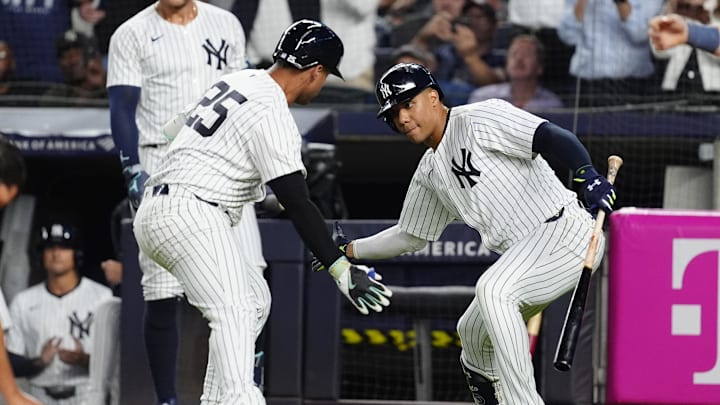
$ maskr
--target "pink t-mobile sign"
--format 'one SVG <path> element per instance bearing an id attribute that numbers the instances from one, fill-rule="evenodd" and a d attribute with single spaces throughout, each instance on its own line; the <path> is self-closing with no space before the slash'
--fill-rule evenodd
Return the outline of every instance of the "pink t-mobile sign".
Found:
<path id="1" fill-rule="evenodd" d="M 633 208 L 620 210 L 610 216 L 608 335 L 607 404 L 638 404 L 719 405 L 720 399 L 720 212 L 698 211 L 679 211 Z"/>

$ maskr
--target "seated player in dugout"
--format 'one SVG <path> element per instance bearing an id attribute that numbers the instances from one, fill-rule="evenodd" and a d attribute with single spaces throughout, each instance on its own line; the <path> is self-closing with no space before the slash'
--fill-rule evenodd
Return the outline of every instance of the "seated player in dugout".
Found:
<path id="1" fill-rule="evenodd" d="M 476 230 L 487 248 L 500 254 L 500 258 L 481 275 L 475 287 L 475 297 L 458 322 L 457 329 L 462 345 L 460 364 L 476 405 L 539 405 L 544 403 L 536 388 L 526 327 L 526 321 L 576 285 L 595 223 L 594 216 L 600 209 L 611 213 L 615 198 L 614 186 L 593 167 L 589 154 L 576 135 L 548 121 L 498 99 L 449 108 L 443 103 L 443 92 L 434 77 L 425 67 L 415 64 L 398 64 L 387 70 L 377 83 L 376 95 L 380 108 L 378 114 L 395 132 L 402 133 L 413 143 L 428 146 L 411 180 L 397 224 L 374 235 L 350 241 L 335 239 L 348 258 L 366 260 L 385 259 L 421 249 L 430 241 L 436 241 L 450 222 L 459 220 Z M 582 185 L 589 210 L 580 205 L 576 193 L 566 188 L 545 160 L 549 155 L 575 172 L 574 180 Z M 598 254 L 592 270 L 598 267 L 602 255 Z M 598 253 L 604 251 L 604 237 L 599 243 Z"/>
<path id="2" fill-rule="evenodd" d="M 44 405 L 81 404 L 86 400 L 88 388 L 88 365 L 93 349 L 94 329 L 93 316 L 96 306 L 111 297 L 112 293 L 109 288 L 79 274 L 83 253 L 77 228 L 66 221 L 45 223 L 40 229 L 40 244 L 43 268 L 46 273 L 46 280 L 18 293 L 9 306 L 14 325 L 7 334 L 7 347 L 10 352 L 33 358 L 40 357 L 44 365 L 39 373 L 29 378 L 29 392 Z"/>

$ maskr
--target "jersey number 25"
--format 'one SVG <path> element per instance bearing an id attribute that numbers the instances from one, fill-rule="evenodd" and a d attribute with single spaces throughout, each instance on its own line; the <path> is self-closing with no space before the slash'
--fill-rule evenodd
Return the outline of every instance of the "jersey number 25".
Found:
<path id="1" fill-rule="evenodd" d="M 241 104 L 247 100 L 246 97 L 235 90 L 229 91 L 230 87 L 225 81 L 219 81 L 212 86 L 193 111 L 195 113 L 186 120 L 185 125 L 193 129 L 204 137 L 212 136 L 217 129 L 227 117 L 227 107 L 222 104 L 229 100 L 234 100 L 237 104 Z M 216 114 L 216 117 L 208 117 L 206 112 L 211 108 Z M 209 128 L 206 124 L 210 124 Z"/>

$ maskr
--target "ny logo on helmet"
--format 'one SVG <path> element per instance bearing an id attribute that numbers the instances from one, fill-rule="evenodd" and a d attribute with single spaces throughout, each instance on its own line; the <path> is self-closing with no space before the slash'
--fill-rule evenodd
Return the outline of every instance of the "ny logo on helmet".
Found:
<path id="1" fill-rule="evenodd" d="M 387 99 L 392 93 L 390 87 L 391 86 L 386 83 L 381 83 L 379 91 L 383 97 L 383 98 Z"/>

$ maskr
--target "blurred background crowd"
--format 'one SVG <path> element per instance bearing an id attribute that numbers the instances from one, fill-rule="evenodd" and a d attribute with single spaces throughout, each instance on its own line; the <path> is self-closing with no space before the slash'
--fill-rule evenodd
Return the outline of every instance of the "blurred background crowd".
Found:
<path id="1" fill-rule="evenodd" d="M 441 84 L 451 106 L 498 96 L 530 110 L 662 102 L 678 99 L 701 103 L 720 92 L 720 64 L 717 57 L 684 46 L 664 53 L 653 50 L 647 38 L 647 20 L 656 15 L 674 12 L 701 23 L 713 23 L 720 18 L 717 0 L 309 0 L 299 1 L 275 0 L 252 1 L 212 0 L 208 2 L 232 11 L 242 23 L 247 40 L 248 64 L 257 67 L 268 67 L 279 32 L 293 21 L 304 17 L 320 19 L 336 30 L 346 44 L 346 54 L 340 68 L 347 80 L 333 80 L 316 102 L 374 108 L 373 85 L 379 74 L 398 61 L 418 62 L 430 68 Z M 103 0 L 4 0 L 0 5 L 0 105 L 11 106 L 108 105 L 105 84 L 109 38 L 117 26 L 152 2 L 138 0 L 118 2 Z"/>

